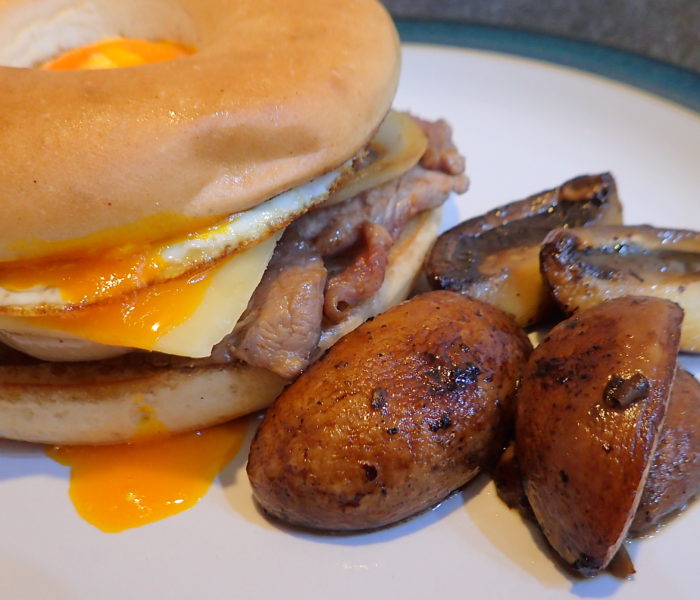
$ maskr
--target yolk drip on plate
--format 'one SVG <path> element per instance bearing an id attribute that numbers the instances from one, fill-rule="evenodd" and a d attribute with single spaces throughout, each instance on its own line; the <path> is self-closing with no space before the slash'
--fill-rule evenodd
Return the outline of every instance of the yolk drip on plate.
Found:
<path id="1" fill-rule="evenodd" d="M 47 447 L 46 454 L 61 464 L 71 467 L 70 497 L 78 513 L 84 520 L 107 533 L 115 533 L 164 519 L 192 507 L 207 491 L 216 475 L 237 453 L 245 436 L 247 423 L 244 419 L 191 433 L 176 435 L 160 440 L 138 443 L 95 447 L 83 446 Z"/>
<path id="2" fill-rule="evenodd" d="M 80 516 L 105 532 L 117 532 L 149 523 L 174 515 L 191 507 L 206 493 L 214 478 L 239 450 L 245 435 L 247 423 L 241 420 L 197 432 L 175 435 L 148 442 L 95 447 L 82 446 L 46 447 L 46 454 L 60 463 L 71 467 L 70 497 Z M 133 298 L 113 301 L 67 314 L 63 317 L 44 317 L 56 328 L 61 328 L 62 319 L 71 321 L 71 327 L 101 328 L 109 338 L 110 332 L 123 327 L 126 321 L 133 323 L 146 340 L 163 333 L 163 329 L 178 323 L 179 316 L 188 311 L 169 309 L 173 292 L 177 294 L 179 306 L 197 304 L 204 290 L 204 278 L 200 275 L 169 282 L 136 292 L 140 296 L 135 303 Z M 46 68 L 63 69 L 120 67 L 172 59 L 188 53 L 186 49 L 167 43 L 156 43 L 128 40 L 112 40 L 72 51 L 51 62 Z M 145 269 L 152 268 L 145 254 L 140 260 L 120 264 L 119 257 L 108 257 L 96 262 L 96 271 L 105 272 L 105 262 L 113 261 L 113 273 L 125 273 L 136 276 Z M 166 435 L 165 427 L 136 399 L 145 416 L 141 433 L 145 436 Z M 70 267 L 67 272 L 55 271 L 59 279 L 72 280 Z M 77 290 L 77 294 L 85 294 L 85 290 Z"/>

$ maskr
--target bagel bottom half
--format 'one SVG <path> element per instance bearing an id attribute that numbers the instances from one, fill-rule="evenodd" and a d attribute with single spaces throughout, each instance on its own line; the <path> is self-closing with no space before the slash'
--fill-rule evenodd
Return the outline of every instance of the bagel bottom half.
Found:
<path id="1" fill-rule="evenodd" d="M 124 442 L 198 429 L 227 421 L 266 408 L 280 392 L 288 381 L 266 370 L 241 363 L 214 365 L 194 360 L 186 367 L 153 364 L 138 353 L 112 359 L 82 363 L 17 362 L 0 351 L 0 437 L 31 442 L 54 444 L 103 444 Z M 435 209 L 416 216 L 391 249 L 385 279 L 377 294 L 351 310 L 345 320 L 323 331 L 319 344 L 319 354 L 368 318 L 378 314 L 406 298 L 421 267 L 424 256 L 438 234 L 442 209 Z"/>

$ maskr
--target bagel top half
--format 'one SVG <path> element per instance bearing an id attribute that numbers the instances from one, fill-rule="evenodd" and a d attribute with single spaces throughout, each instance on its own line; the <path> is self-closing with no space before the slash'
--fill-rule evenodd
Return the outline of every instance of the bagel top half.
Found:
<path id="1" fill-rule="evenodd" d="M 398 40 L 391 19 L 375 0 L 123 0 L 0 0 L 0 135 L 3 156 L 0 168 L 0 261 L 10 261 L 78 249 L 174 235 L 200 223 L 254 207 L 265 200 L 339 167 L 364 147 L 388 111 L 395 91 L 399 68 Z M 31 68 L 65 50 L 100 39 L 119 36 L 176 41 L 194 48 L 194 54 L 172 61 L 124 69 L 52 72 Z"/>

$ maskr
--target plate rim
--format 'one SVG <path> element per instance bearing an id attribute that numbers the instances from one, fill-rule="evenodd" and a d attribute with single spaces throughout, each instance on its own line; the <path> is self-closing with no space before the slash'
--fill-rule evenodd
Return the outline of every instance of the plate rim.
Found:
<path id="1" fill-rule="evenodd" d="M 647 56 L 595 43 L 542 33 L 501 26 L 435 19 L 417 18 L 395 18 L 395 23 L 402 43 L 432 44 L 489 51 L 539 60 L 569 67 L 602 76 L 612 80 L 630 85 L 671 101 L 700 114 L 700 73 Z"/>

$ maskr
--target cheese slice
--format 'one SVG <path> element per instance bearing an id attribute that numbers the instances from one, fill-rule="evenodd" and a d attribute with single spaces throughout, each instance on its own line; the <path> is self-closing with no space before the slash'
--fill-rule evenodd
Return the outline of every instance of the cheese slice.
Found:
<path id="1" fill-rule="evenodd" d="M 253 293 L 257 287 L 272 256 L 276 243 L 283 232 L 278 232 L 274 236 L 243 253 L 232 258 L 214 274 L 201 302 L 190 318 L 163 335 L 152 349 L 164 353 L 195 357 L 204 357 L 209 356 L 214 345 L 231 332 L 246 308 Z"/>
<path id="2" fill-rule="evenodd" d="M 17 317 L 0 315 L 0 329 L 15 333 L 83 339 L 101 344 L 143 349 L 196 358 L 209 356 L 214 345 L 231 332 L 246 307 L 266 268 L 281 232 L 248 250 L 225 259 L 206 272 L 156 285 L 103 303 L 68 312 L 59 316 Z"/>

